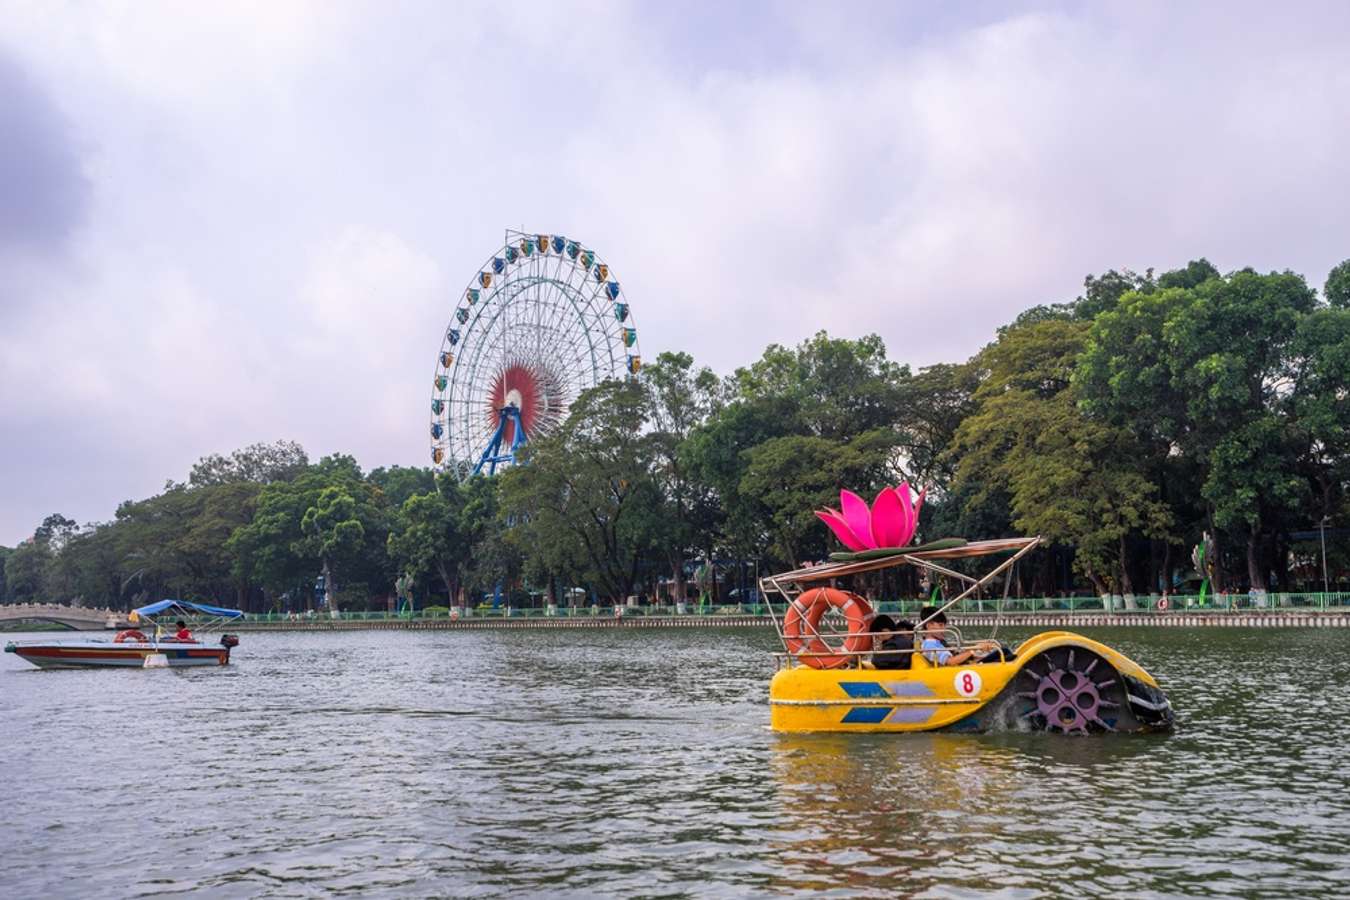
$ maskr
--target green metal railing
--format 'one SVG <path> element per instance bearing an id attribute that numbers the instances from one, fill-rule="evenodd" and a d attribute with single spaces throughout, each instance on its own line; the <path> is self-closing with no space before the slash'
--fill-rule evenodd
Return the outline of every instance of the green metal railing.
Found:
<path id="1" fill-rule="evenodd" d="M 485 619 L 513 618 L 518 619 L 614 618 L 616 607 L 609 605 L 596 606 L 558 607 L 553 610 L 541 607 L 526 608 L 480 607 L 462 610 L 439 608 L 418 610 L 414 613 L 378 611 L 344 611 L 335 616 L 321 612 L 294 615 L 278 612 L 250 614 L 248 620 L 255 622 L 310 622 L 341 621 L 364 622 L 423 620 L 444 620 L 456 618 Z M 700 612 L 696 604 L 691 603 L 681 609 L 673 605 L 619 607 L 621 617 L 699 617 L 708 618 L 768 614 L 768 607 L 761 603 L 708 607 Z"/>
<path id="2" fill-rule="evenodd" d="M 1019 613 L 1108 612 L 1116 614 L 1171 612 L 1196 612 L 1309 611 L 1350 610 L 1350 592 L 1300 592 L 1292 593 L 1245 594 L 1169 595 L 1164 605 L 1162 595 L 1042 597 L 1022 598 L 966 598 L 951 609 L 956 612 L 970 614 L 993 613 L 1002 608 L 1003 612 Z M 878 604 L 879 612 L 917 614 L 927 601 L 885 601 Z"/>
<path id="3" fill-rule="evenodd" d="M 1151 615 L 1161 612 L 1227 613 L 1231 612 L 1350 611 L 1350 592 L 1301 592 L 1258 595 L 1240 594 L 1196 595 L 1168 595 L 1165 611 L 1159 607 L 1160 595 L 1139 595 L 1134 598 L 1089 596 L 1013 598 L 966 598 L 950 610 L 962 614 L 991 614 L 999 611 L 1018 614 L 1099 613 Z M 251 622 L 373 622 L 419 620 L 444 620 L 459 617 L 478 619 L 525 619 L 614 618 L 617 610 L 613 605 L 590 605 L 573 607 L 493 608 L 484 606 L 460 611 L 441 607 L 398 613 L 383 611 L 343 611 L 335 617 L 326 613 L 292 615 L 278 612 L 250 614 Z M 681 608 L 671 605 L 620 607 L 622 617 L 688 617 L 707 618 L 768 615 L 769 609 L 764 603 L 728 604 L 704 607 L 691 603 Z M 916 616 L 927 600 L 901 600 L 874 603 L 878 612 Z M 782 603 L 774 604 L 781 614 Z"/>

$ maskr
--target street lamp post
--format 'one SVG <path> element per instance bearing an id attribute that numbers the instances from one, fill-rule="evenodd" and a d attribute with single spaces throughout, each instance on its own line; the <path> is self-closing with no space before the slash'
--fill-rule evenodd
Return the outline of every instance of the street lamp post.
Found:
<path id="1" fill-rule="evenodd" d="M 1325 543 L 1325 528 L 1328 520 L 1328 516 L 1324 515 L 1319 523 L 1320 536 L 1322 559 L 1322 564 L 1324 587 L 1324 595 L 1329 593 L 1329 587 L 1327 563 Z"/>

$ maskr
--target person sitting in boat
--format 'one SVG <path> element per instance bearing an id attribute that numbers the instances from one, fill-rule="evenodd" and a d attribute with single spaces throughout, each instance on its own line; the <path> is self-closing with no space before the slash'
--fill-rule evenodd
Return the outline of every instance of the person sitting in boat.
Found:
<path id="1" fill-rule="evenodd" d="M 180 641 L 193 641 L 194 639 L 184 620 L 180 619 L 175 622 L 177 629 L 175 636 L 175 640 Z"/>
<path id="2" fill-rule="evenodd" d="M 995 641 L 978 641 L 965 650 L 955 654 L 949 647 L 946 638 L 946 615 L 935 607 L 929 606 L 921 610 L 920 620 L 924 625 L 921 651 L 930 664 L 937 666 L 956 666 L 975 663 L 997 662 L 1011 660 L 1013 655 L 1010 649 Z"/>
<path id="3" fill-rule="evenodd" d="M 910 669 L 913 650 L 913 623 L 904 620 L 897 624 L 888 615 L 878 615 L 872 621 L 871 630 L 874 635 L 872 662 L 875 669 L 904 670 Z"/>

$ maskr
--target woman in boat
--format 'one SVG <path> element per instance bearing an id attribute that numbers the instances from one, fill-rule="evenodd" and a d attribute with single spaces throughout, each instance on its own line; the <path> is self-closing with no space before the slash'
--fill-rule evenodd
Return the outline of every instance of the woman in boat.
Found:
<path id="1" fill-rule="evenodd" d="M 913 650 L 913 624 L 908 621 L 902 621 L 897 625 L 888 615 L 878 615 L 872 621 L 871 628 L 874 638 L 872 662 L 875 669 L 900 670 L 910 669 Z"/>

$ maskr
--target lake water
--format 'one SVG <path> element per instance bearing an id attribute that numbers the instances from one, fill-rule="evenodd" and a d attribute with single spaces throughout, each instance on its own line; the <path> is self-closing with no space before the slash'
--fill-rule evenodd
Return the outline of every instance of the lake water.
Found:
<path id="1" fill-rule="evenodd" d="M 212 896 L 383 895 L 719 896 L 800 894 L 1029 897 L 1070 892 L 1141 895 L 1328 895 L 1350 891 L 1350 664 L 1346 633 L 1331 630 L 1137 629 L 1089 631 L 1135 658 L 1159 678 L 1179 714 L 1176 734 L 1079 738 L 1039 735 L 785 736 L 768 731 L 767 687 L 775 638 L 766 630 L 245 633 L 229 667 L 194 670 L 38 671 L 9 653 L 0 657 L 0 857 L 7 896 L 151 896 L 207 888 Z"/>

